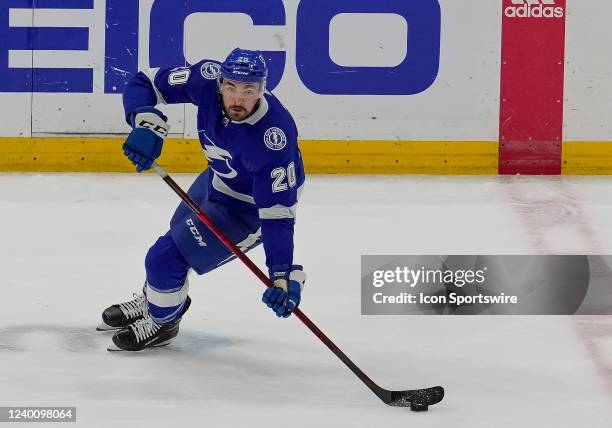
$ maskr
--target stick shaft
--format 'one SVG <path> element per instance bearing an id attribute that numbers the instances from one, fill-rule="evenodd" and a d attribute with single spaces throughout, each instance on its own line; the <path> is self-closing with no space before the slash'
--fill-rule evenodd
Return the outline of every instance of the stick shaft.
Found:
<path id="1" fill-rule="evenodd" d="M 168 174 L 161 166 L 154 162 L 153 167 L 160 176 L 168 185 L 207 226 L 232 252 L 257 276 L 266 287 L 270 287 L 273 285 L 267 275 L 262 272 L 252 260 L 248 257 L 234 244 L 223 233 L 191 198 Z M 372 391 L 379 397 L 382 389 L 374 382 L 330 339 L 298 308 L 293 311 L 294 315 L 313 333 Z"/>

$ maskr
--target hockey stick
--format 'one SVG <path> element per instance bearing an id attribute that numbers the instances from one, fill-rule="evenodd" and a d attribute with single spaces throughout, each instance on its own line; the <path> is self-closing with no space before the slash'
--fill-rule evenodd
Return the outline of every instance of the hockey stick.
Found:
<path id="1" fill-rule="evenodd" d="M 440 402 L 444 396 L 444 389 L 440 386 L 412 390 L 394 391 L 383 389 L 373 381 L 337 346 L 299 309 L 294 309 L 293 314 L 307 327 L 379 398 L 386 404 L 393 406 L 408 407 L 415 411 L 427 410 L 428 406 Z M 154 162 L 152 167 L 169 186 L 224 244 L 229 249 L 257 276 L 266 287 L 271 287 L 272 285 L 267 275 L 262 272 L 245 254 L 228 239 L 225 235 L 207 216 L 199 207 L 168 174 L 161 166 Z"/>

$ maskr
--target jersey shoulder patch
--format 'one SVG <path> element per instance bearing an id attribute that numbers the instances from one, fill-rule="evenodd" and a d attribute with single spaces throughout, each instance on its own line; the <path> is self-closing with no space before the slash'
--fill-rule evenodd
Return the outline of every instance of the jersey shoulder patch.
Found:
<path id="1" fill-rule="evenodd" d="M 220 73 L 220 69 L 221 67 L 219 63 L 211 61 L 206 61 L 201 64 L 200 71 L 201 75 L 206 79 L 211 80 L 217 79 Z"/>
<path id="2" fill-rule="evenodd" d="M 265 145 L 270 149 L 276 151 L 281 150 L 286 147 L 287 143 L 287 139 L 286 135 L 283 130 L 277 127 L 269 127 L 265 132 L 263 137 Z"/>

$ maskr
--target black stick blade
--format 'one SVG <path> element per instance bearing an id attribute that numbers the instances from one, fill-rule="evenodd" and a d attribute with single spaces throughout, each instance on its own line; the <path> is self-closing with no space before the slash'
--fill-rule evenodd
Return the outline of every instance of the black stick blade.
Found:
<path id="1" fill-rule="evenodd" d="M 435 387 L 412 390 L 398 391 L 386 391 L 385 398 L 381 397 L 385 403 L 391 406 L 402 407 L 410 407 L 414 410 L 427 410 L 427 406 L 439 403 L 444 398 L 444 389 L 440 386 L 435 386 Z"/>

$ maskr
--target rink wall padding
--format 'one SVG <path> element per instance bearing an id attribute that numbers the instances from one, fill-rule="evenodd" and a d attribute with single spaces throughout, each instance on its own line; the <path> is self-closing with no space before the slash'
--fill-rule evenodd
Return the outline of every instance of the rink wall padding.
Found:
<path id="1" fill-rule="evenodd" d="M 262 50 L 270 67 L 268 88 L 283 102 L 296 121 L 308 173 L 396 174 L 612 174 L 612 56 L 607 54 L 612 43 L 609 19 L 612 14 L 611 0 L 424 0 L 412 1 L 330 0 L 315 3 L 297 0 L 210 2 L 205 0 L 163 1 L 80 0 L 35 2 L 31 0 L 0 2 L 0 93 L 4 107 L 0 124 L 0 171 L 130 172 L 133 166 L 122 156 L 121 143 L 131 128 L 125 123 L 121 92 L 138 70 L 160 67 L 182 67 L 205 59 L 223 59 L 235 46 Z M 175 172 L 198 172 L 206 165 L 198 141 L 197 106 L 175 104 L 158 106 L 168 117 L 171 133 L 160 162 Z"/>
<path id="2" fill-rule="evenodd" d="M 306 171 L 310 173 L 335 174 L 497 174 L 498 144 L 494 141 L 386 141 L 364 140 L 357 141 L 325 140 L 301 140 L 299 144 L 303 155 Z M 134 168 L 123 154 L 121 147 L 125 137 L 111 138 L 45 138 L 0 138 L 0 171 L 17 172 L 133 172 Z M 190 139 L 170 139 L 165 142 L 159 163 L 171 171 L 194 173 L 201 171 L 207 166 L 199 141 Z"/>
<path id="3" fill-rule="evenodd" d="M 499 174 L 561 174 L 563 111 L 564 66 L 565 56 L 565 19 L 566 13 L 565 0 L 556 0 L 552 2 L 522 2 L 515 0 L 503 0 L 502 25 L 502 34 L 499 135 L 500 149 Z M 537 13 L 543 13 L 548 10 L 552 17 L 518 17 L 514 15 Z"/>

